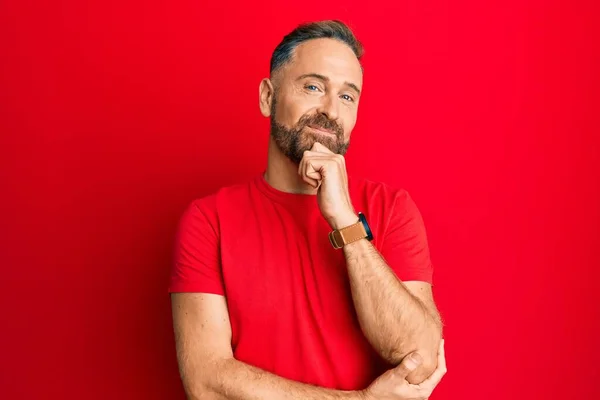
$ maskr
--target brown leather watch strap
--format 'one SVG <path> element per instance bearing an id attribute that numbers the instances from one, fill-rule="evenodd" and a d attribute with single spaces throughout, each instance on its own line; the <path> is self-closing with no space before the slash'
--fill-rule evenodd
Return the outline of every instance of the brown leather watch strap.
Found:
<path id="1" fill-rule="evenodd" d="M 357 223 L 341 229 L 330 232 L 329 237 L 331 243 L 333 247 L 337 249 L 341 248 L 347 244 L 357 241 L 368 236 L 364 226 L 360 220 Z"/>

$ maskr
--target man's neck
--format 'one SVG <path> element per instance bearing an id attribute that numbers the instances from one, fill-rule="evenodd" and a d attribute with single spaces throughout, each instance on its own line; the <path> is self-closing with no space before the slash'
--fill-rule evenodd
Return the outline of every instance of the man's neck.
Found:
<path id="1" fill-rule="evenodd" d="M 302 181 L 298 173 L 298 165 L 293 162 L 282 153 L 272 138 L 269 139 L 268 159 L 266 171 L 264 177 L 268 184 L 277 190 L 289 193 L 308 194 L 316 194 L 317 190 Z"/>

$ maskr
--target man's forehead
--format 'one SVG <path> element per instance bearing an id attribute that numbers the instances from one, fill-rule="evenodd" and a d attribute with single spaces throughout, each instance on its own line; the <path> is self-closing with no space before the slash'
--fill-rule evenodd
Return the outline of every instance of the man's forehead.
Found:
<path id="1" fill-rule="evenodd" d="M 314 39 L 302 43 L 295 49 L 292 58 L 288 66 L 288 70 L 293 76 L 290 78 L 294 79 L 300 76 L 313 73 L 325 76 L 331 79 L 352 80 L 359 86 L 362 82 L 362 69 L 359 61 L 350 47 L 343 42 L 333 39 Z"/>

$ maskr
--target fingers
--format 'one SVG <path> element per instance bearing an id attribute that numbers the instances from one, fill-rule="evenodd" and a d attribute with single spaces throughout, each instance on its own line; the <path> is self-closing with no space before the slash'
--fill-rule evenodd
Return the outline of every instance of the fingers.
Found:
<path id="1" fill-rule="evenodd" d="M 309 164 L 307 163 L 303 163 L 305 164 L 301 166 L 301 170 L 300 175 L 302 180 L 308 184 L 315 188 L 318 188 L 321 180 L 320 173 L 312 174 L 309 176 L 307 173 L 307 168 L 309 168 Z"/>
<path id="2" fill-rule="evenodd" d="M 322 159 L 320 160 L 316 158 L 308 156 L 305 156 L 305 161 L 304 163 L 303 172 L 307 177 L 319 180 L 323 179 L 322 178 L 322 172 L 321 174 L 322 169 L 325 165 L 327 159 Z"/>
<path id="3" fill-rule="evenodd" d="M 315 188 L 318 188 L 320 179 L 322 178 L 319 173 L 318 175 L 314 174 L 314 168 L 311 168 L 313 173 L 310 177 L 307 173 L 308 164 L 306 155 L 308 151 L 305 151 L 303 157 L 300 162 L 298 169 L 298 173 L 303 181 Z"/>
<path id="4" fill-rule="evenodd" d="M 320 168 L 330 164 L 333 166 L 336 164 L 340 167 L 345 167 L 345 160 L 343 156 L 338 154 L 332 153 L 326 153 L 308 150 L 303 153 L 303 157 L 301 163 L 307 160 L 313 161 L 314 160 L 319 160 L 321 161 L 316 163 L 320 165 L 319 169 Z"/>
<path id="5" fill-rule="evenodd" d="M 332 154 L 335 154 L 327 147 L 318 142 L 315 142 L 312 147 L 311 150 L 317 152 Z"/>
<path id="6" fill-rule="evenodd" d="M 436 370 L 432 374 L 432 375 L 422 382 L 419 386 L 427 390 L 433 390 L 441 380 L 447 371 L 446 365 L 444 343 L 444 339 L 441 339 L 438 354 L 438 364 Z"/>
<path id="7" fill-rule="evenodd" d="M 320 181 L 316 179 L 310 178 L 304 175 L 303 174 L 302 179 L 303 181 L 311 186 L 315 188 L 318 188 L 320 185 Z"/>
<path id="8" fill-rule="evenodd" d="M 407 382 L 406 377 L 423 363 L 423 358 L 416 352 L 407 355 L 397 367 L 387 372 L 372 383 L 367 390 L 370 398 L 394 398 L 427 400 L 429 398 L 445 372 L 444 342 L 441 342 L 438 354 L 438 367 L 432 376 L 421 384 L 417 385 L 411 384 Z"/>
<path id="9" fill-rule="evenodd" d="M 307 159 L 304 164 L 302 171 L 302 176 L 310 181 L 314 181 L 314 187 L 317 188 L 321 183 L 322 179 L 322 175 L 319 168 L 313 163 Z"/>
<path id="10" fill-rule="evenodd" d="M 394 370 L 397 377 L 401 378 L 406 379 L 406 377 L 420 365 L 422 364 L 423 360 L 421 356 L 417 353 L 411 353 L 405 357 L 402 361 Z"/>
<path id="11" fill-rule="evenodd" d="M 302 179 L 307 183 L 316 188 L 319 186 L 326 172 L 324 171 L 343 166 L 344 161 L 342 156 L 330 152 L 326 153 L 317 151 L 304 151 L 302 160 L 299 165 L 298 172 Z M 326 147 L 321 145 L 322 148 L 326 149 Z"/>
<path id="12" fill-rule="evenodd" d="M 322 179 L 321 167 L 318 163 L 314 162 L 311 158 L 307 156 L 308 151 L 305 151 L 302 159 L 299 165 L 298 172 L 302 180 L 315 188 L 318 188 Z"/>

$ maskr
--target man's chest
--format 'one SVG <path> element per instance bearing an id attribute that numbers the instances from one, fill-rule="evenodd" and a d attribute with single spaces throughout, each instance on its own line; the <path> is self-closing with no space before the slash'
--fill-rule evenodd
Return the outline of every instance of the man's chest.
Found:
<path id="1" fill-rule="evenodd" d="M 293 212 L 278 208 L 258 208 L 249 213 L 236 213 L 233 218 L 223 218 L 220 227 L 220 251 L 221 267 L 232 332 L 232 345 L 236 359 L 249 363 L 287 378 L 309 383 L 345 388 L 362 387 L 371 380 L 377 358 L 362 333 L 356 317 L 343 250 L 334 250 L 327 237 L 331 229 L 318 210 Z"/>
<path id="2" fill-rule="evenodd" d="M 353 319 L 354 312 L 346 268 L 346 262 L 342 251 L 333 249 L 328 239 L 329 226 L 317 212 L 306 213 L 300 217 L 291 214 L 286 210 L 273 210 L 269 217 L 253 216 L 240 219 L 240 229 L 230 226 L 221 226 L 221 267 L 233 329 L 261 329 L 269 327 L 284 329 L 286 325 L 312 323 L 322 327 L 342 323 L 346 324 Z"/>

